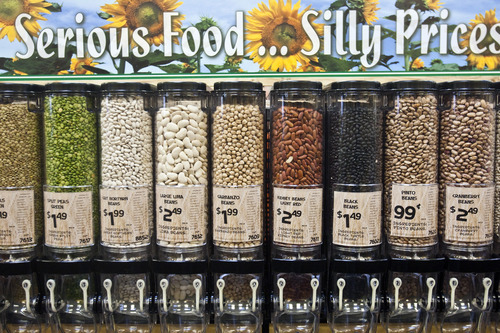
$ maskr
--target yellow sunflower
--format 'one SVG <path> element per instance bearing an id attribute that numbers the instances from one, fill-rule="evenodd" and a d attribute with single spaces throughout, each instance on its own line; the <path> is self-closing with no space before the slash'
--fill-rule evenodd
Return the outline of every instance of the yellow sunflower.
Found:
<path id="1" fill-rule="evenodd" d="M 467 47 L 467 52 L 468 54 L 467 61 L 471 66 L 475 66 L 482 71 L 486 66 L 488 70 L 495 70 L 500 64 L 500 55 L 496 55 L 490 52 L 488 45 L 495 42 L 494 41 L 490 34 L 478 44 L 478 49 L 486 48 L 486 51 L 479 54 L 473 54 L 469 47 L 471 33 L 475 26 L 479 24 L 485 24 L 490 32 L 492 26 L 500 22 L 496 17 L 495 9 L 486 11 L 485 16 L 481 14 L 476 15 L 475 19 L 471 20 L 468 31 L 462 37 L 460 44 L 463 48 Z"/>
<path id="2" fill-rule="evenodd" d="M 233 66 L 241 64 L 242 60 L 243 62 L 243 57 L 235 56 L 229 56 L 228 58 L 227 56 L 225 61 L 229 64 L 233 65 Z"/>
<path id="3" fill-rule="evenodd" d="M 309 57 L 300 52 L 302 49 L 309 50 L 312 48 L 312 43 L 307 37 L 301 22 L 303 15 L 312 6 L 309 6 L 299 13 L 300 5 L 300 0 L 296 4 L 292 6 L 292 0 L 287 0 L 286 4 L 281 0 L 269 0 L 269 8 L 266 4 L 261 3 L 247 14 L 246 38 L 249 42 L 246 47 L 246 52 L 250 54 L 250 58 L 255 62 L 259 64 L 261 69 L 276 71 L 297 71 L 298 64 L 305 65 L 309 64 L 310 60 L 318 61 L 316 57 Z M 323 25 L 314 23 L 314 16 L 310 21 L 313 28 L 319 35 L 323 35 Z M 277 52 L 271 56 L 271 49 Z"/>
<path id="4" fill-rule="evenodd" d="M 43 0 L 2 0 L 0 6 L 0 39 L 3 39 L 6 35 L 11 43 L 16 39 L 21 42 L 21 37 L 17 34 L 15 27 L 15 19 L 22 13 L 27 13 L 31 15 L 31 19 L 23 21 L 23 25 L 28 32 L 33 36 L 37 36 L 41 28 L 37 20 L 48 20 L 40 14 L 42 13 L 49 14 L 50 12 L 46 7 L 50 7 L 50 3 L 46 2 Z"/>
<path id="5" fill-rule="evenodd" d="M 325 71 L 322 67 L 311 65 L 313 64 L 308 64 L 306 65 L 302 65 L 298 68 L 297 72 L 325 72 Z"/>
<path id="6" fill-rule="evenodd" d="M 94 74 L 94 73 L 82 67 L 84 66 L 84 65 L 93 67 L 94 66 L 99 64 L 92 61 L 94 60 L 90 57 L 86 57 L 84 58 L 72 58 L 71 61 L 70 70 L 74 72 L 72 73 L 75 75 L 90 75 Z"/>
<path id="7" fill-rule="evenodd" d="M 379 0 L 364 0 L 363 9 L 362 8 L 363 14 L 363 16 L 367 24 L 371 25 L 376 21 L 379 19 L 377 17 L 375 12 L 381 8 L 375 7 L 379 4 Z"/>
<path id="8" fill-rule="evenodd" d="M 12 75 L 23 75 L 21 76 L 29 75 L 27 73 L 17 70 L 14 69 L 13 72 L 14 70 L 14 74 Z"/>
<path id="9" fill-rule="evenodd" d="M 426 6 L 429 10 L 437 10 L 442 7 L 443 3 L 438 0 L 424 0 L 424 2 Z"/>
<path id="10" fill-rule="evenodd" d="M 419 69 L 424 68 L 425 65 L 423 60 L 419 58 L 416 58 L 412 63 L 411 68 L 414 69 Z"/>
<path id="11" fill-rule="evenodd" d="M 115 4 L 107 4 L 101 7 L 101 10 L 112 16 L 106 20 L 113 22 L 103 27 L 105 29 L 114 27 L 118 28 L 127 27 L 132 31 L 139 27 L 144 27 L 148 29 L 149 34 L 145 37 L 149 43 L 158 46 L 162 44 L 164 39 L 163 32 L 163 12 L 170 12 L 175 10 L 183 3 L 176 0 L 116 0 Z M 180 15 L 172 18 L 173 22 L 172 30 L 182 33 L 181 26 L 184 19 L 184 15 Z M 178 38 L 174 38 L 174 43 L 179 44 Z"/>

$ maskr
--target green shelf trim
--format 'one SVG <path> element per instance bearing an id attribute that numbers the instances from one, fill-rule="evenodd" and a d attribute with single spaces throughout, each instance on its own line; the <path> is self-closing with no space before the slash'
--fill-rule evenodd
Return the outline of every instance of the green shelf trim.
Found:
<path id="1" fill-rule="evenodd" d="M 448 72 L 401 72 L 379 71 L 373 72 L 353 72 L 331 73 L 273 73 L 223 73 L 215 74 L 211 73 L 191 74 L 139 74 L 111 75 L 62 75 L 34 76 L 6 76 L 0 77 L 0 81 L 69 81 L 110 80 L 126 80 L 139 79 L 143 80 L 152 79 L 192 79 L 197 78 L 201 79 L 212 78 L 255 78 L 268 77 L 273 78 L 296 77 L 378 77 L 427 77 L 431 76 L 435 77 L 450 76 L 500 76 L 500 71 L 470 71 Z"/>

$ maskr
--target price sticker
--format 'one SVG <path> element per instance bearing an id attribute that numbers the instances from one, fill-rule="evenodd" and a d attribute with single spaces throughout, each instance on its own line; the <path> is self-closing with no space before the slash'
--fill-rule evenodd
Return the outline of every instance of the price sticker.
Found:
<path id="1" fill-rule="evenodd" d="M 108 246 L 125 246 L 131 244 L 149 244 L 149 207 L 148 190 L 146 187 L 130 188 L 120 188 L 106 187 L 102 186 L 100 191 L 101 203 L 101 239 L 103 243 Z"/>
<path id="2" fill-rule="evenodd" d="M 64 248 L 75 247 L 92 246 L 94 238 L 92 218 L 92 191 L 65 193 L 44 191 L 45 225 L 45 243 L 47 246 Z"/>
<path id="3" fill-rule="evenodd" d="M 391 229 L 391 236 L 397 237 L 420 238 L 430 237 L 437 235 L 437 218 L 438 196 L 438 184 L 392 184 Z"/>
<path id="4" fill-rule="evenodd" d="M 364 247 L 377 245 L 381 243 L 381 209 L 382 191 L 364 192 L 347 192 L 335 191 L 333 198 L 333 231 L 332 240 L 333 244 L 345 246 L 355 246 Z"/>
<path id="5" fill-rule="evenodd" d="M 322 235 L 321 214 L 322 216 L 322 188 L 312 188 L 302 189 L 273 186 L 273 242 L 278 243 L 292 245 L 315 245 L 321 243 Z"/>
<path id="6" fill-rule="evenodd" d="M 203 244 L 206 239 L 208 218 L 207 207 L 207 194 L 205 185 L 180 186 L 156 185 L 156 192 L 157 218 L 156 228 L 158 244 L 166 246 L 180 244 Z"/>
<path id="7" fill-rule="evenodd" d="M 494 197 L 494 186 L 474 187 L 470 187 L 451 185 L 446 185 L 446 199 L 445 212 L 446 216 L 444 241 L 456 243 L 490 243 L 493 239 L 493 219 Z"/>
<path id="8" fill-rule="evenodd" d="M 24 190 L 0 190 L 0 246 L 35 245 L 35 221 L 34 198 L 34 192 L 31 188 Z"/>
<path id="9" fill-rule="evenodd" d="M 262 207 L 262 190 L 261 186 L 252 186 L 250 187 L 235 188 L 221 187 L 214 187 L 213 192 L 213 226 L 214 240 L 216 241 L 240 243 L 241 242 L 249 242 L 260 241 L 262 237 L 263 218 Z"/>

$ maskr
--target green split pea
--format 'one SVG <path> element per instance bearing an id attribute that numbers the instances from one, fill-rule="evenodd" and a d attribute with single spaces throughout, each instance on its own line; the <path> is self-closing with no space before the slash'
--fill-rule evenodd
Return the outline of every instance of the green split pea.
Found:
<path id="1" fill-rule="evenodd" d="M 45 168 L 46 184 L 50 186 L 71 187 L 92 185 L 93 197 L 93 209 L 94 235 L 98 235 L 98 170 L 97 127 L 96 114 L 88 111 L 85 96 L 68 96 L 48 95 L 45 99 L 44 126 L 45 136 Z M 50 190 L 60 192 L 74 192 L 87 191 L 87 188 L 60 188 Z"/>

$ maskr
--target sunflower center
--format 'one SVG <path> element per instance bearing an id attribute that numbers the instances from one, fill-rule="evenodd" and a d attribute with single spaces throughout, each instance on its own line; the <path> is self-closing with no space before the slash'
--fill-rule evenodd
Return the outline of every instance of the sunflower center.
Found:
<path id="1" fill-rule="evenodd" d="M 288 49 L 288 54 L 295 54 L 300 51 L 307 40 L 306 35 L 300 23 L 297 19 L 289 17 L 280 17 L 273 20 L 267 24 L 262 33 L 262 43 L 268 50 L 271 46 L 275 46 L 279 49 L 285 45 Z"/>
<path id="2" fill-rule="evenodd" d="M 126 14 L 127 20 L 132 28 L 142 27 L 146 27 L 148 30 L 150 36 L 155 36 L 163 32 L 162 31 L 163 23 L 161 19 L 163 10 L 160 7 L 157 2 L 158 0 L 144 2 L 138 1 L 131 2 L 126 9 Z"/>
<path id="3" fill-rule="evenodd" d="M 282 45 L 287 45 L 294 41 L 296 39 L 296 35 L 297 33 L 294 27 L 286 23 L 283 23 L 275 28 L 272 33 L 272 36 L 274 40 L 278 43 Z"/>
<path id="4" fill-rule="evenodd" d="M 159 23 L 159 14 L 160 10 L 158 6 L 156 4 L 152 3 L 146 3 L 138 7 L 136 12 L 137 18 L 138 23 L 142 26 L 148 27 L 153 25 Z"/>
<path id="5" fill-rule="evenodd" d="M 496 42 L 493 38 L 489 32 L 486 37 L 479 43 L 478 44 L 478 48 L 481 49 L 486 48 L 486 51 L 481 54 L 485 55 L 491 55 L 492 53 L 490 52 L 489 45 L 496 43 Z"/>
<path id="6" fill-rule="evenodd" d="M 76 64 L 75 69 L 75 73 L 78 74 L 84 74 L 86 71 L 86 69 L 82 66 L 86 64 L 85 63 L 84 61 L 80 61 Z"/>
<path id="7" fill-rule="evenodd" d="M 0 22 L 4 23 L 5 24 L 9 24 L 9 25 L 14 23 L 16 18 L 19 14 L 23 13 L 24 9 L 24 1 L 22 0 L 3 0 L 1 5 L 0 8 Z"/>

